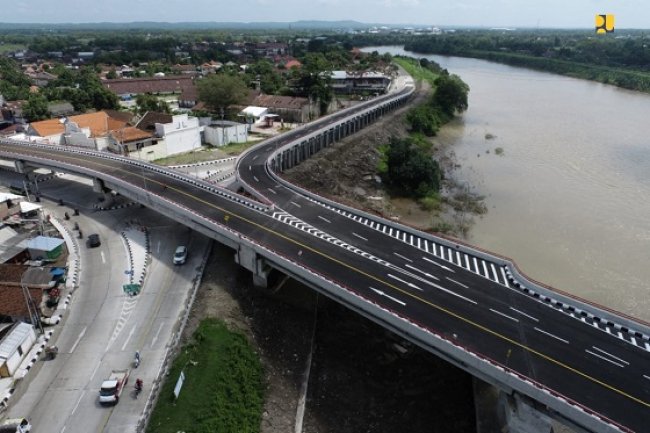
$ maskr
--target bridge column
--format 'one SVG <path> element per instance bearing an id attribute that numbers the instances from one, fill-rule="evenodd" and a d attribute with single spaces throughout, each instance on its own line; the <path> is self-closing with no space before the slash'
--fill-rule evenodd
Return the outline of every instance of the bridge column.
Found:
<path id="1" fill-rule="evenodd" d="M 102 204 L 103 207 L 110 207 L 114 201 L 114 197 L 111 193 L 111 189 L 106 187 L 103 179 L 93 178 L 93 191 L 97 193 L 102 195 L 103 199 Z"/>
<path id="2" fill-rule="evenodd" d="M 499 406 L 505 415 L 505 421 L 509 432 L 514 433 L 552 433 L 553 431 L 551 418 L 536 409 L 527 401 L 522 398 L 519 394 L 509 395 L 501 391 L 499 395 Z"/>
<path id="3" fill-rule="evenodd" d="M 256 286 L 264 288 L 268 287 L 268 276 L 271 270 L 271 269 L 263 258 L 259 256 L 253 249 L 245 245 L 239 244 L 235 256 L 235 262 L 253 273 L 253 281 Z"/>

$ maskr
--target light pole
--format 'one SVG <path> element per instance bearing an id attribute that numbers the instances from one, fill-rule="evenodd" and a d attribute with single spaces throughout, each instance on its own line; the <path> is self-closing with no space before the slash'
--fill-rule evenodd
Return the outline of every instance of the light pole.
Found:
<path id="1" fill-rule="evenodd" d="M 30 319 L 30 321 L 33 326 L 37 326 L 41 333 L 44 333 L 40 319 L 38 313 L 38 311 L 29 291 L 28 287 L 24 280 L 25 275 L 26 271 L 21 274 L 21 279 L 20 283 Z"/>

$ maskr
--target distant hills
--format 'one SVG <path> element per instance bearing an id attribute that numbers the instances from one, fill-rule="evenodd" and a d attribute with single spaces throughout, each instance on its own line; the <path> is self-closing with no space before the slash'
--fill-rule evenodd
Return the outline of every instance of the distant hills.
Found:
<path id="1" fill-rule="evenodd" d="M 401 27 L 397 25 L 363 23 L 351 20 L 333 21 L 310 21 L 305 20 L 290 22 L 173 22 L 149 22 L 145 21 L 124 23 L 110 22 L 86 23 L 0 23 L 0 30 L 61 29 L 96 30 L 150 29 L 171 30 L 226 29 L 259 30 L 268 29 L 272 30 L 283 29 L 325 30 L 338 29 L 363 29 L 374 26 Z"/>

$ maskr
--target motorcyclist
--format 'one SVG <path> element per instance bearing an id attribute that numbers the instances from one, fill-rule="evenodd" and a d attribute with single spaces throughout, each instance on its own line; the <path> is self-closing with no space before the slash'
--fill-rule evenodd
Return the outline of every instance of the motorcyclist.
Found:
<path id="1" fill-rule="evenodd" d="M 141 357 L 139 351 L 136 351 L 135 354 L 135 359 L 134 363 L 136 368 L 139 366 L 141 359 Z"/>
<path id="2" fill-rule="evenodd" d="M 142 379 L 138 378 L 137 377 L 135 384 L 135 388 L 137 391 L 141 391 L 143 388 L 143 383 Z"/>

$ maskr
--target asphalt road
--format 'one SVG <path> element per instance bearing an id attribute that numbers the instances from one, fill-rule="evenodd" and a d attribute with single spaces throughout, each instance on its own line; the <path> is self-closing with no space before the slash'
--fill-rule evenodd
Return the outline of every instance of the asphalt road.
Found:
<path id="1" fill-rule="evenodd" d="M 629 431 L 644 432 L 650 424 L 650 347 L 646 344 L 629 339 L 550 306 L 509 286 L 503 270 L 486 261 L 478 260 L 461 247 L 457 250 L 439 244 L 417 245 L 412 240 L 398 239 L 390 232 L 383 232 L 363 221 L 356 221 L 306 199 L 280 184 L 268 174 L 265 162 L 272 151 L 297 135 L 317 129 L 319 124 L 313 124 L 304 130 L 291 132 L 272 145 L 263 144 L 245 155 L 239 163 L 239 176 L 276 206 L 275 211 L 261 212 L 164 174 L 145 170 L 136 170 L 127 162 L 3 143 L 1 151 L 13 153 L 13 157 L 24 155 L 81 166 L 120 179 L 193 211 L 216 224 L 226 226 L 272 251 L 293 261 L 366 300 L 469 351 L 509 369 L 522 377 L 597 413 Z M 282 210 L 309 224 L 312 228 L 301 225 Z"/>
<path id="2" fill-rule="evenodd" d="M 24 393 L 11 402 L 8 416 L 30 416 L 34 432 L 73 433 L 134 431 L 140 418 L 153 381 L 158 376 L 160 366 L 202 256 L 207 240 L 192 234 L 185 228 L 151 211 L 129 209 L 88 215 L 83 206 L 94 201 L 97 195 L 87 186 L 81 186 L 63 179 L 48 182 L 40 187 L 44 191 L 78 203 L 82 211 L 80 217 L 73 217 L 81 226 L 85 234 L 98 233 L 102 242 L 101 247 L 89 249 L 81 242 L 80 248 L 82 268 L 80 287 L 75 293 L 63 322 L 57 326 L 54 342 L 60 349 L 56 360 L 39 361 L 26 378 L 29 382 Z M 125 248 L 119 233 L 124 221 L 133 218 L 145 218 L 151 234 L 152 258 L 143 290 L 139 296 L 132 298 L 125 296 L 121 286 L 127 282 L 124 271 L 127 267 Z M 117 406 L 101 406 L 98 402 L 98 391 L 101 383 L 111 370 L 132 367 L 133 355 L 137 349 L 142 353 L 142 363 L 138 369 L 132 369 L 131 378 Z M 179 244 L 189 245 L 190 254 L 185 265 L 176 267 L 171 264 L 174 249 Z M 133 386 L 136 377 L 142 377 L 146 388 L 136 401 Z M 70 208 L 52 205 L 52 209 L 61 216 Z"/>
<path id="3" fill-rule="evenodd" d="M 9 150 L 85 166 L 142 187 L 190 209 L 216 223 L 224 225 L 338 284 L 347 290 L 467 349 L 490 359 L 588 408 L 633 431 L 643 432 L 650 423 L 650 353 L 554 309 L 517 291 L 427 253 L 308 201 L 269 180 L 263 171 L 243 170 L 255 174 L 277 192 L 273 197 L 281 208 L 288 202 L 292 213 L 366 252 L 362 255 L 332 243 L 313 234 L 282 222 L 270 215 L 233 202 L 159 173 L 135 172 L 128 163 L 17 146 L 3 146 L 3 150 Z M 106 372 L 115 365 L 128 362 L 132 351 L 126 351 L 105 364 Z M 71 330 L 68 342 L 72 342 L 94 317 L 89 309 L 90 317 Z M 101 380 L 102 370 L 92 377 L 98 384 Z M 109 317 L 115 317 L 119 305 L 114 305 Z M 85 368 L 92 372 L 94 360 L 89 360 Z M 94 389 L 97 384 L 86 383 L 83 388 Z M 99 341 L 108 337 L 105 330 Z M 121 348 L 120 341 L 112 346 Z M 124 410 L 120 404 L 116 410 Z"/>

